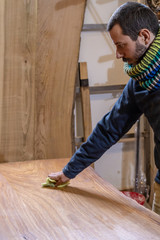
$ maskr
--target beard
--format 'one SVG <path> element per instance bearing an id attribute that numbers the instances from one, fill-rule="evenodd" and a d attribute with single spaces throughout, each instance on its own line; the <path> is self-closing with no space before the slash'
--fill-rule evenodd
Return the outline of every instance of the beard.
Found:
<path id="1" fill-rule="evenodd" d="M 141 61 L 145 54 L 147 49 L 147 47 L 139 43 L 138 39 L 136 42 L 136 48 L 135 59 L 137 59 L 137 63 L 139 63 Z"/>
<path id="2" fill-rule="evenodd" d="M 136 42 L 135 53 L 133 57 L 134 61 L 135 62 L 131 64 L 134 65 L 135 65 L 141 61 L 145 54 L 147 49 L 147 47 L 143 46 L 145 45 L 140 44 L 138 40 Z M 125 58 L 123 58 L 124 63 L 125 62 L 127 62 L 131 59 Z"/>

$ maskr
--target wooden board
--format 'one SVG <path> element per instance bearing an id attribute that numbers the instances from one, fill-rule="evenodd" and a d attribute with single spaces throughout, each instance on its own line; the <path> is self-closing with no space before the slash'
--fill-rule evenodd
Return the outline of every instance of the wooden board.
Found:
<path id="1" fill-rule="evenodd" d="M 0 240 L 19 240 L 24 239 L 33 240 L 37 239 L 46 240 L 59 240 L 63 239 L 68 240 L 94 240 L 146 240 L 159 240 L 160 232 L 160 216 L 143 207 L 133 200 L 126 197 L 111 185 L 100 178 L 91 167 L 88 168 L 78 175 L 75 179 L 71 180 L 70 185 L 62 190 L 56 189 L 41 188 L 41 182 L 45 181 L 47 175 L 52 171 L 59 171 L 68 161 L 68 159 L 55 159 L 51 160 L 38 160 L 21 162 L 1 163 L 0 166 Z"/>
<path id="2" fill-rule="evenodd" d="M 80 85 L 81 95 L 82 111 L 83 123 L 84 141 L 86 141 L 90 134 L 91 134 L 92 130 L 91 109 L 90 102 L 89 81 L 88 80 L 87 62 L 81 62 L 79 63 L 80 79 Z"/>
<path id="3" fill-rule="evenodd" d="M 0 49 L 1 54 L 0 57 L 0 70 L 1 74 L 0 83 L 1 92 L 0 97 L 0 161 L 11 161 L 29 159 L 34 159 L 34 105 L 35 101 L 34 97 L 35 91 L 35 52 L 36 30 L 36 1 L 29 1 L 31 2 L 16 0 L 2 0 L 0 3 L 0 18 L 1 26 Z"/>
<path id="4" fill-rule="evenodd" d="M 85 0 L 70 0 L 66 1 L 62 0 L 34 0 L 30 1 L 14 0 L 0 0 L 0 28 L 1 32 L 0 41 L 0 102 L 0 162 L 17 161 L 32 159 L 40 159 L 58 157 L 71 157 L 74 148 L 73 135 L 73 110 L 74 102 L 75 82 L 78 60 L 81 27 L 82 27 L 85 4 Z"/>
<path id="5" fill-rule="evenodd" d="M 37 38 L 38 42 L 37 57 L 37 74 L 36 87 L 37 91 L 36 102 L 36 133 L 35 156 L 36 159 L 59 157 L 71 157 L 74 150 L 73 113 L 75 89 L 76 73 L 77 73 L 78 61 L 80 38 L 80 34 L 83 21 L 83 16 L 85 4 L 85 0 L 53 0 L 38 0 L 38 34 Z"/>

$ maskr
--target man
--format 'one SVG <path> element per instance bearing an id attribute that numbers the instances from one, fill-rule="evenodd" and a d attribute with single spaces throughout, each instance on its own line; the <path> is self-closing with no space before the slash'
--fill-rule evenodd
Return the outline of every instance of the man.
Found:
<path id="1" fill-rule="evenodd" d="M 121 58 L 125 62 L 124 65 L 125 72 L 131 77 L 122 94 L 110 112 L 105 115 L 98 123 L 86 142 L 78 149 L 69 162 L 60 173 L 52 173 L 48 176 L 57 181 L 57 185 L 65 182 L 72 178 L 73 178 L 92 163 L 99 159 L 103 153 L 119 140 L 132 126 L 137 120 L 144 113 L 148 120 L 154 132 L 155 148 L 154 154 L 155 156 L 155 163 L 158 169 L 158 170 L 155 180 L 155 189 L 153 210 L 159 214 L 160 214 L 160 32 L 157 18 L 153 12 L 146 6 L 142 4 L 134 2 L 128 2 L 119 7 L 111 17 L 107 26 L 107 29 L 116 47 L 116 58 Z"/>

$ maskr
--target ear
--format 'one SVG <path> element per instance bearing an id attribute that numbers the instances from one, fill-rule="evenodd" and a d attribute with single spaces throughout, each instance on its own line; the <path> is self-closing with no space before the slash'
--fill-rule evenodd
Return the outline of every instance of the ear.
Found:
<path id="1" fill-rule="evenodd" d="M 147 29 L 141 29 L 139 33 L 139 39 L 142 44 L 148 45 L 153 41 L 154 37 L 153 33 L 152 33 Z"/>

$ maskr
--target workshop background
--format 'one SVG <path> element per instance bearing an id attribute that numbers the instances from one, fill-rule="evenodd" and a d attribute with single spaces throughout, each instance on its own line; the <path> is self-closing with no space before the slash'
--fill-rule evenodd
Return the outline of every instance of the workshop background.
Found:
<path id="1" fill-rule="evenodd" d="M 105 30 L 95 30 L 96 26 L 107 24 L 110 17 L 116 8 L 127 1 L 122 1 L 88 0 L 87 2 L 84 19 L 84 31 L 82 28 L 79 61 L 80 62 L 87 62 L 89 85 L 90 87 L 97 86 L 112 86 L 115 90 L 106 91 L 102 93 L 97 91 L 96 93 L 90 95 L 92 129 L 94 128 L 97 122 L 101 119 L 103 115 L 110 111 L 114 104 L 121 94 L 120 85 L 126 84 L 129 78 L 123 71 L 123 64 L 122 60 L 117 60 L 115 56 L 115 48 L 108 34 Z M 133 189 L 135 186 L 135 172 L 137 157 L 137 122 L 125 137 L 115 145 L 108 150 L 94 165 L 95 171 L 103 178 L 111 183 L 120 190 L 129 189 Z M 147 184 L 155 176 L 155 170 L 153 156 L 153 142 L 152 131 L 142 116 L 140 122 L 140 142 L 138 147 L 139 167 L 139 178 L 146 182 L 146 187 L 149 188 Z M 83 135 L 83 126 L 81 112 L 81 103 L 80 96 L 77 97 L 76 112 L 76 136 L 79 136 Z M 95 28 L 89 29 L 93 24 Z M 145 0 L 140 2 L 146 4 Z M 88 31 L 86 30 L 85 26 L 88 26 Z"/>

